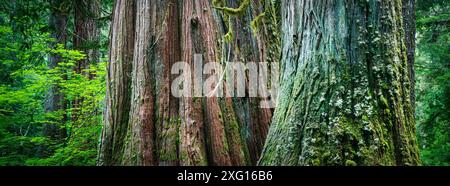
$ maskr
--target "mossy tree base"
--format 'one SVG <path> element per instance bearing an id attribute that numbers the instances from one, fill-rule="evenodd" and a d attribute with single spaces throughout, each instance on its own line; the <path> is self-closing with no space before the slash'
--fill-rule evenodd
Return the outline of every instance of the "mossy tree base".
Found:
<path id="1" fill-rule="evenodd" d="M 264 165 L 414 165 L 420 164 L 415 136 L 415 125 L 412 105 L 410 100 L 411 84 L 404 40 L 401 0 L 335 1 L 316 0 L 312 1 L 305 0 L 295 1 L 287 0 L 282 3 L 282 70 L 280 95 L 266 143 L 259 164 Z"/>

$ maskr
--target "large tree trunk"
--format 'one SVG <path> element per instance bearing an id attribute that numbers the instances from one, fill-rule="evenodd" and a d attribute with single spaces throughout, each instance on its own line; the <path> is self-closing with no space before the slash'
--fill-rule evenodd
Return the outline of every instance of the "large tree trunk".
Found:
<path id="1" fill-rule="evenodd" d="M 51 37 L 55 40 L 50 43 L 50 48 L 56 49 L 57 44 L 61 44 L 65 46 L 67 42 L 67 22 L 69 10 L 68 2 L 64 0 L 52 0 L 51 3 L 52 10 L 49 20 L 49 26 L 51 30 Z M 45 107 L 45 111 L 47 112 L 64 111 L 66 107 L 63 94 L 58 90 L 60 89 L 56 84 L 51 86 L 46 99 Z M 61 128 L 54 124 L 45 124 L 43 127 L 43 134 L 52 138 L 59 139 L 65 138 L 66 134 L 66 130 Z M 48 67 L 52 69 L 58 66 L 60 61 L 61 63 L 62 57 L 56 54 L 50 54 Z M 66 116 L 63 112 L 62 120 L 54 121 L 60 123 L 64 123 L 66 120 Z"/>
<path id="2" fill-rule="evenodd" d="M 114 5 L 110 35 L 110 48 L 109 61 L 107 70 L 106 87 L 106 97 L 105 104 L 106 108 L 104 114 L 104 123 L 102 131 L 102 138 L 99 151 L 98 165 L 120 165 L 123 154 L 123 146 L 128 127 L 130 105 L 131 99 L 131 66 L 133 59 L 135 36 L 135 2 L 130 0 L 116 0 Z"/>
<path id="3" fill-rule="evenodd" d="M 129 2 L 120 1 L 116 2 L 112 27 L 112 40 L 108 80 L 107 105 L 102 140 L 99 164 L 106 165 L 251 165 L 256 163 L 267 132 L 272 110 L 268 109 L 252 108 L 250 103 L 259 101 L 252 98 L 184 97 L 176 98 L 172 95 L 171 84 L 177 76 L 170 74 L 172 65 L 179 61 L 184 61 L 193 67 L 195 54 L 201 54 L 204 63 L 218 61 L 225 65 L 227 53 L 236 58 L 244 58 L 250 61 L 257 61 L 277 58 L 278 51 L 268 54 L 269 43 L 264 38 L 277 38 L 268 34 L 268 28 L 261 26 L 261 36 L 255 35 L 250 28 L 250 22 L 265 9 L 264 3 L 254 2 L 247 4 L 239 16 L 229 16 L 213 7 L 212 1 L 204 0 L 193 1 L 163 0 L 138 0 L 135 7 Z M 115 51 L 124 51 L 133 52 L 133 56 L 126 58 L 132 69 L 130 75 L 116 73 L 116 71 L 126 69 L 117 65 Z M 235 30 L 236 36 L 226 42 L 223 37 L 229 29 L 229 25 Z M 223 6 L 238 7 L 241 3 L 250 1 L 245 0 L 222 3 Z M 124 38 L 125 33 L 134 31 L 135 37 Z M 134 17 L 135 21 L 134 26 L 119 26 L 126 21 L 130 25 Z M 131 94 L 125 89 L 117 91 L 117 87 L 128 87 L 131 86 Z M 250 47 L 250 51 L 239 52 L 238 48 L 244 49 Z M 123 42 L 130 43 L 127 45 L 118 45 Z M 230 20 L 233 24 L 225 24 Z M 123 80 L 131 76 L 131 80 Z M 258 53 L 248 52 L 254 50 Z"/>
<path id="4" fill-rule="evenodd" d="M 282 5 L 282 51 L 281 82 L 278 103 L 259 165 L 419 165 L 418 149 L 415 138 L 414 113 L 410 98 L 410 92 L 412 88 L 406 51 L 402 19 L 402 0 L 370 0 L 366 1 L 314 0 L 285 0 Z"/>
<path id="5" fill-rule="evenodd" d="M 100 43 L 99 37 L 100 35 L 100 28 L 97 23 L 96 19 L 100 18 L 100 0 L 82 0 L 74 2 L 74 19 L 75 27 L 73 37 L 73 43 L 74 49 L 82 51 L 86 56 L 86 58 L 77 62 L 75 69 L 76 73 L 82 73 L 88 75 L 92 78 L 92 74 L 87 74 L 82 70 L 89 69 L 90 64 L 94 64 L 98 62 L 99 55 L 99 50 L 98 50 Z"/>

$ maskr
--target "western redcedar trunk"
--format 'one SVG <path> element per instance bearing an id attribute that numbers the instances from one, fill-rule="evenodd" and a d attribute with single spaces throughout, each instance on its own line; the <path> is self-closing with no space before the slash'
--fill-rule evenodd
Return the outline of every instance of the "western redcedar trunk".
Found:
<path id="1" fill-rule="evenodd" d="M 50 43 L 50 48 L 55 49 L 58 43 L 65 46 L 67 42 L 67 21 L 70 10 L 68 7 L 70 7 L 68 1 L 62 0 L 50 0 L 51 10 L 51 14 L 49 18 L 49 27 L 51 31 L 51 37 L 55 40 Z M 46 112 L 53 112 L 58 111 L 65 110 L 66 106 L 63 95 L 60 91 L 60 88 L 56 85 L 52 85 L 48 93 L 46 98 L 45 109 Z M 66 135 L 66 130 L 59 127 L 53 124 L 45 124 L 43 127 L 43 135 L 58 139 L 63 139 Z M 50 54 L 48 67 L 52 69 L 58 66 L 62 59 L 62 57 L 56 54 Z M 63 113 L 63 119 L 56 122 L 60 123 L 64 123 L 66 119 L 65 113 Z"/>
<path id="2" fill-rule="evenodd" d="M 242 10 L 237 9 L 232 13 L 227 13 L 227 11 L 221 11 L 222 18 L 225 22 L 220 29 L 222 29 L 222 33 L 231 33 L 231 40 L 222 42 L 221 59 L 225 62 L 229 61 L 238 62 L 268 62 L 272 65 L 278 65 L 278 59 L 280 55 L 279 42 L 280 44 L 278 22 L 279 12 L 277 6 L 279 1 L 216 1 L 215 7 L 219 9 L 223 6 L 230 7 L 242 7 Z M 247 137 L 242 141 L 245 142 L 243 149 L 249 159 L 252 165 L 256 164 L 264 143 L 272 115 L 272 109 L 266 108 L 260 108 L 260 101 L 265 98 L 251 98 L 245 97 L 243 98 L 226 98 L 224 102 L 229 105 L 224 107 L 224 122 L 230 122 L 228 126 L 232 125 L 234 121 L 242 129 L 235 133 L 244 132 Z M 245 7 L 245 3 L 248 3 L 249 12 Z M 233 134 L 230 134 L 229 139 L 234 139 Z M 243 25 L 250 25 L 250 27 L 243 27 Z M 236 111 L 228 115 L 230 111 Z M 239 137 L 239 133 L 234 135 Z M 237 147 L 237 145 L 232 145 L 232 147 Z M 226 65 L 226 63 L 221 64 Z"/>
<path id="3" fill-rule="evenodd" d="M 279 13 L 273 9 L 271 0 L 266 3 L 246 0 L 238 1 L 214 1 L 142 0 L 132 1 L 116 0 L 114 9 L 111 36 L 111 49 L 108 69 L 105 120 L 99 158 L 99 165 L 251 165 L 257 162 L 268 128 L 272 111 L 254 106 L 259 100 L 255 98 L 219 98 L 215 97 L 201 98 L 184 97 L 174 98 L 169 88 L 176 76 L 170 74 L 172 65 L 181 60 L 193 66 L 194 54 L 202 54 L 203 62 L 220 62 L 223 66 L 230 59 L 224 57 L 227 52 L 234 58 L 258 62 L 262 60 L 276 60 L 280 52 L 269 43 L 278 42 L 277 33 L 273 33 L 276 27 L 266 28 L 261 22 L 259 28 L 255 22 L 253 30 L 250 23 L 258 17 L 263 21 L 261 14 L 271 15 Z M 240 13 L 236 16 L 220 9 L 223 5 Z M 233 29 L 233 37 L 223 37 Z"/>
<path id="4" fill-rule="evenodd" d="M 282 45 L 281 86 L 273 120 L 259 164 L 264 165 L 416 165 L 420 163 L 415 133 L 414 112 L 410 98 L 410 93 L 412 89 L 410 71 L 405 44 L 405 34 L 403 26 L 402 0 L 374 0 L 362 1 L 350 0 L 346 1 L 334 0 L 285 0 L 282 5 Z"/>
<path id="5" fill-rule="evenodd" d="M 110 42 L 109 61 L 107 70 L 106 85 L 106 94 L 105 103 L 104 122 L 99 150 L 98 165 L 120 165 L 122 161 L 124 140 L 127 132 L 128 126 L 131 97 L 131 75 L 135 37 L 135 1 L 125 0 L 116 0 L 114 5 L 110 35 Z"/>

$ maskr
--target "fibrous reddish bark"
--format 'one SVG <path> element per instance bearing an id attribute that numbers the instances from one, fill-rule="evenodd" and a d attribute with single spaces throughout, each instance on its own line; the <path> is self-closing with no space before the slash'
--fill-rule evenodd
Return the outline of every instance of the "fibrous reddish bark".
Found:
<path id="1" fill-rule="evenodd" d="M 107 70 L 106 85 L 106 97 L 105 104 L 106 108 L 104 112 L 104 123 L 102 131 L 102 138 L 99 149 L 98 165 L 120 165 L 122 161 L 125 137 L 128 127 L 131 96 L 131 74 L 134 49 L 135 35 L 135 2 L 127 0 L 117 0 L 114 5 L 110 36 L 111 40 L 110 47 L 109 61 Z"/>
<path id="2" fill-rule="evenodd" d="M 224 51 L 236 57 L 251 61 L 265 60 L 270 56 L 274 58 L 275 54 L 266 54 L 269 43 L 264 41 L 268 31 L 264 27 L 258 28 L 259 32 L 251 32 L 250 21 L 267 9 L 260 2 L 252 2 L 239 17 L 230 18 L 223 12 L 214 8 L 211 1 L 143 0 L 127 2 L 118 0 L 115 5 L 111 36 L 111 49 L 108 73 L 107 106 L 101 146 L 99 164 L 106 165 L 250 165 L 255 164 L 259 156 L 271 116 L 271 110 L 257 108 L 260 99 L 252 98 L 187 97 L 175 98 L 169 88 L 177 76 L 170 74 L 172 65 L 181 60 L 193 67 L 196 54 L 201 54 L 203 62 L 226 62 Z M 232 25 L 237 31 L 243 27 L 247 30 L 237 34 L 232 41 L 226 41 L 223 37 L 228 30 L 228 25 Z M 239 52 L 236 48 L 253 48 L 258 53 L 246 52 Z M 240 5 L 241 1 L 232 1 L 224 5 L 232 7 Z M 234 24 L 225 24 L 225 17 Z M 131 86 L 131 92 L 126 88 Z M 129 36 L 133 31 L 134 37 Z M 136 2 L 135 7 L 132 2 Z"/>

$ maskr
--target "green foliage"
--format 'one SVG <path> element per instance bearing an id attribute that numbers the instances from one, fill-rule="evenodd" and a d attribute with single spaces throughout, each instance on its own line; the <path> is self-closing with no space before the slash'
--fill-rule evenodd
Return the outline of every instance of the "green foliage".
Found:
<path id="1" fill-rule="evenodd" d="M 63 49 L 60 44 L 57 49 L 49 51 L 59 54 L 64 60 L 52 69 L 48 69 L 44 64 L 28 70 L 20 70 L 12 73 L 22 79 L 23 86 L 13 88 L 5 86 L 0 86 L 0 103 L 1 107 L 0 124 L 1 137 L 0 144 L 2 155 L 0 159 L 0 165 L 19 165 L 23 164 L 32 165 L 95 165 L 97 141 L 101 125 L 101 105 L 104 95 L 105 63 L 99 63 L 86 70 L 96 78 L 90 79 L 86 75 L 77 73 L 72 69 L 76 61 L 83 59 L 84 55 L 78 51 Z M 52 113 L 45 112 L 43 106 L 47 89 L 53 85 L 57 85 L 65 96 L 66 102 L 70 104 L 77 102 L 77 108 L 71 107 L 65 110 L 59 110 Z M 60 121 L 51 118 L 65 116 L 71 118 L 65 123 L 54 123 L 58 126 L 66 129 L 67 137 L 62 143 L 42 136 L 40 132 L 44 124 L 55 124 L 50 121 Z"/>
<path id="2" fill-rule="evenodd" d="M 49 43 L 54 41 L 50 36 L 48 22 L 48 17 L 51 9 L 47 1 L 41 1 L 37 0 L 32 2 L 17 0 L 5 2 L 4 6 L 0 6 L 0 165 L 95 165 L 97 150 L 97 143 L 101 128 L 103 100 L 105 93 L 105 76 L 106 70 L 105 55 L 101 56 L 100 61 L 92 64 L 80 73 L 75 72 L 75 65 L 86 57 L 81 51 L 67 49 L 72 45 L 69 41 L 66 47 L 59 45 L 51 49 Z M 58 91 L 63 95 L 65 108 L 51 112 L 46 111 L 45 107 L 48 101 L 48 97 L 51 87 L 59 87 Z M 52 125 L 65 130 L 67 138 L 56 139 L 43 135 L 43 130 L 45 125 Z M 49 55 L 59 55 L 61 60 L 55 67 L 49 68 Z M 108 25 L 103 23 L 101 38 L 101 43 L 107 43 Z M 104 54 L 107 50 L 106 45 L 99 46 L 93 46 Z M 105 1 L 105 10 L 110 9 L 111 1 Z"/>
<path id="3" fill-rule="evenodd" d="M 416 110 L 416 116 L 418 132 L 417 131 L 421 150 L 421 157 L 424 165 L 450 165 L 450 82 L 450 40 L 450 28 L 449 30 L 450 18 L 448 12 L 450 12 L 450 2 L 446 1 L 432 1 L 422 0 L 418 2 L 417 20 L 418 36 L 416 58 L 416 95 L 417 99 Z"/>
<path id="4" fill-rule="evenodd" d="M 65 97 L 66 101 L 73 106 L 63 111 L 70 119 L 62 126 L 66 129 L 67 137 L 64 142 L 64 145 L 56 149 L 55 153 L 51 156 L 47 158 L 36 158 L 25 161 L 27 165 L 95 165 L 97 142 L 100 132 L 102 119 L 101 114 L 102 102 L 105 94 L 104 83 L 105 71 L 106 67 L 104 62 L 93 65 L 88 69 L 83 71 L 96 77 L 92 79 L 82 73 L 77 73 L 72 69 L 77 61 L 83 59 L 85 55 L 78 51 L 74 50 L 64 50 L 60 44 L 55 50 L 51 51 L 67 60 L 65 60 L 59 63 L 57 67 L 45 71 L 46 82 L 58 86 Z"/>

